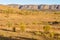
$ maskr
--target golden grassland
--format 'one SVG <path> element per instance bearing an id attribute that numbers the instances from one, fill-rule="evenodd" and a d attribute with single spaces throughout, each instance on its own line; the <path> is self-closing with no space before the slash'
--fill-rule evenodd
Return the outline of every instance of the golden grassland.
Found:
<path id="1" fill-rule="evenodd" d="M 25 10 L 19 10 L 21 9 L 14 8 L 7 6 L 0 6 L 0 36 L 1 34 L 0 40 L 60 40 L 60 11 L 53 11 L 49 10 L 51 11 L 47 10 L 45 11 L 35 10 L 27 10 L 23 9 Z"/>

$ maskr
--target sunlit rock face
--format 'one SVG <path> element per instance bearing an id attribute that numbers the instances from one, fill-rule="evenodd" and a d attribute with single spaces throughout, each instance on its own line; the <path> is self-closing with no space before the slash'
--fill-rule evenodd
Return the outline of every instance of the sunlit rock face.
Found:
<path id="1" fill-rule="evenodd" d="M 19 9 L 38 9 L 38 6 L 36 5 L 20 5 Z"/>
<path id="2" fill-rule="evenodd" d="M 20 4 L 19 9 L 28 9 L 39 10 L 60 10 L 60 5 L 21 5 Z"/>

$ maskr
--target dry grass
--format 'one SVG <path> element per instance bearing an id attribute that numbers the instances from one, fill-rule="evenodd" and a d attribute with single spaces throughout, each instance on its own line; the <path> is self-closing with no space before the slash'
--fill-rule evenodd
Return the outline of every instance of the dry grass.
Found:
<path id="1" fill-rule="evenodd" d="M 15 8 L 10 8 L 5 6 L 0 6 L 0 9 L 3 10 L 3 12 L 0 12 L 0 35 L 3 35 L 4 37 L 12 37 L 13 38 L 21 39 L 22 40 L 26 39 L 26 40 L 34 40 L 37 39 L 37 40 L 44 40 L 44 38 L 42 35 L 39 31 L 43 32 L 43 28 L 45 25 L 50 25 L 52 27 L 50 31 L 55 33 L 60 33 L 60 29 L 57 29 L 60 28 L 60 24 L 57 24 L 57 25 L 50 25 L 48 22 L 53 22 L 53 21 L 57 21 L 60 22 L 60 11 L 36 11 L 36 10 L 33 10 L 31 11 L 31 10 L 20 10 Z M 23 27 L 24 27 L 23 30 L 25 30 L 24 32 L 21 32 L 21 25 L 23 25 Z M 16 27 L 16 32 L 13 32 L 12 29 L 13 27 Z M 6 10 L 8 10 L 8 12 L 5 13 Z M 38 31 L 37 33 L 34 32 Z M 11 10 L 14 10 L 11 12 Z M 24 29 L 24 28 L 26 28 Z M 36 34 L 34 35 L 34 34 Z M 21 38 L 21 37 L 23 37 Z M 26 37 L 24 38 L 24 37 Z M 11 13 L 10 12 L 11 12 Z M 7 15 L 8 14 L 8 15 Z M 38 35 L 39 34 L 39 35 Z M 41 35 L 41 36 L 40 35 Z M 19 37 L 20 37 L 20 38 Z M 48 39 L 49 40 L 49 39 Z M 60 40 L 60 39 L 59 39 Z"/>

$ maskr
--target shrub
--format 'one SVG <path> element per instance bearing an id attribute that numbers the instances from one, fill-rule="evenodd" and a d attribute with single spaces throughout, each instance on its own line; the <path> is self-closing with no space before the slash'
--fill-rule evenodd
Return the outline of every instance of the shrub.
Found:
<path id="1" fill-rule="evenodd" d="M 35 35 L 41 35 L 42 33 L 38 31 L 37 32 L 36 30 Z"/>
<path id="2" fill-rule="evenodd" d="M 55 37 L 54 36 L 54 32 L 51 32 L 49 33 L 51 38 Z"/>
<path id="3" fill-rule="evenodd" d="M 43 27 L 44 32 L 49 32 L 51 28 L 49 25 Z"/>
<path id="4" fill-rule="evenodd" d="M 11 24 L 13 23 L 9 22 L 7 23 L 8 27 L 11 27 L 13 25 Z"/>
<path id="5" fill-rule="evenodd" d="M 24 23 L 20 23 L 19 25 L 22 32 L 25 32 L 26 25 Z"/>
<path id="6" fill-rule="evenodd" d="M 36 24 L 38 23 L 34 21 L 33 23 L 32 21 L 32 24 Z"/>
<path id="7" fill-rule="evenodd" d="M 16 28 L 14 26 L 13 28 L 13 32 L 16 32 Z"/>

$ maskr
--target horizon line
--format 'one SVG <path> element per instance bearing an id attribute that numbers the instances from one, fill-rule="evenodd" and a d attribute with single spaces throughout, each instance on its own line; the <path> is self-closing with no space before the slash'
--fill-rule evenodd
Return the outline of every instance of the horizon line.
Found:
<path id="1" fill-rule="evenodd" d="M 15 3 L 3 4 L 0 3 L 0 5 L 12 5 L 12 4 L 16 5 L 14 4 L 19 5 L 60 5 L 60 4 L 19 4 Z"/>

